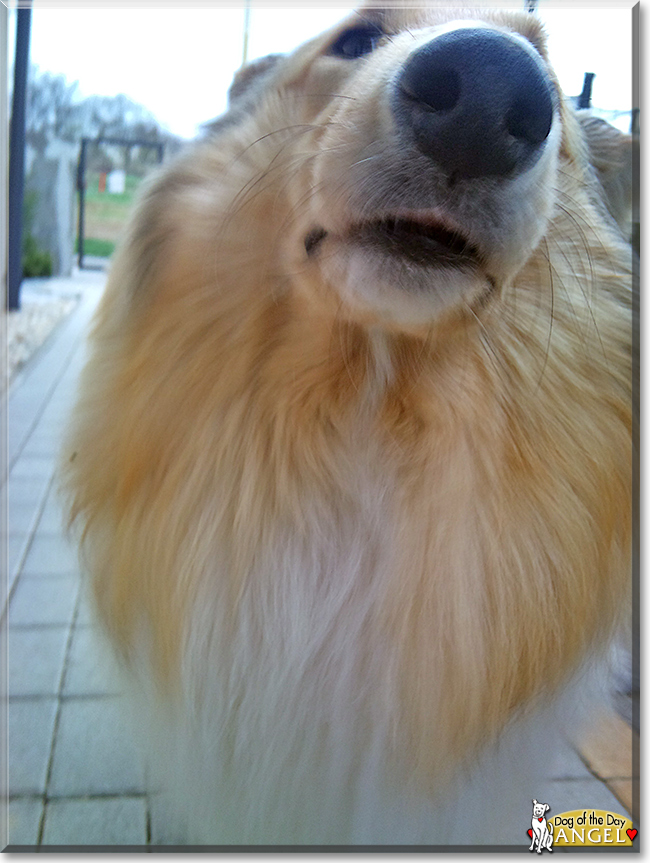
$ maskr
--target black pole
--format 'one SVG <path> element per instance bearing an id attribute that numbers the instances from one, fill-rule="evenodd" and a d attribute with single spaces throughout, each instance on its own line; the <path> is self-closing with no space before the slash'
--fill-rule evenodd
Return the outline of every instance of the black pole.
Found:
<path id="1" fill-rule="evenodd" d="M 244 17 L 243 51 L 242 62 L 242 66 L 248 62 L 249 34 L 250 26 L 251 0 L 245 0 Z"/>
<path id="2" fill-rule="evenodd" d="M 25 130 L 27 78 L 31 16 L 31 5 L 17 10 L 16 46 L 10 136 L 9 189 L 9 233 L 8 256 L 8 286 L 7 307 L 11 310 L 20 308 L 20 287 L 22 280 L 22 235 L 24 184 Z"/>
<path id="3" fill-rule="evenodd" d="M 84 231 L 85 187 L 86 156 L 88 140 L 87 138 L 82 138 L 77 175 L 77 187 L 79 195 L 78 226 L 78 268 L 83 269 L 84 249 Z"/>
<path id="4" fill-rule="evenodd" d="M 578 98 L 578 102 L 577 107 L 580 109 L 588 109 L 591 105 L 591 101 L 593 81 L 596 73 L 585 73 L 584 78 L 582 91 Z"/>

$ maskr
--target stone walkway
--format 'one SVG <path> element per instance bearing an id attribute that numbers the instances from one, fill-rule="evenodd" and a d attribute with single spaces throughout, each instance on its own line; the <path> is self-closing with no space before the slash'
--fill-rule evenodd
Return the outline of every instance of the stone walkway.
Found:
<path id="1" fill-rule="evenodd" d="M 60 283 L 61 290 L 80 290 L 81 302 L 14 379 L 8 395 L 7 488 L 7 576 L 3 598 L 3 642 L 8 658 L 9 719 L 8 728 L 9 799 L 8 822 L 3 825 L 10 846 L 136 846 L 164 844 L 165 824 L 155 817 L 156 808 L 145 791 L 143 766 L 123 727 L 123 704 L 105 652 L 100 646 L 80 585 L 76 553 L 64 538 L 54 470 L 61 435 L 73 402 L 77 377 L 84 360 L 84 338 L 105 281 L 105 274 L 84 272 Z M 555 777 L 537 796 L 549 801 L 555 813 L 588 806 L 625 814 L 625 807 L 587 768 L 582 758 L 566 744 L 554 751 Z M 617 780 L 629 783 L 631 774 L 630 744 L 624 734 L 625 757 L 608 768 Z M 522 843 L 526 842 L 526 824 L 522 824 Z"/>
<path id="2" fill-rule="evenodd" d="M 123 729 L 120 698 L 104 654 L 97 651 L 97 635 L 81 592 L 76 551 L 65 541 L 54 473 L 61 435 L 74 400 L 77 377 L 84 360 L 84 342 L 88 324 L 105 283 L 105 274 L 84 272 L 61 282 L 60 288 L 77 287 L 83 295 L 78 306 L 13 380 L 8 396 L 7 567 L 8 612 L 5 616 L 8 653 L 8 687 L 9 779 L 8 840 L 9 845 L 145 845 L 149 838 L 143 768 Z"/>

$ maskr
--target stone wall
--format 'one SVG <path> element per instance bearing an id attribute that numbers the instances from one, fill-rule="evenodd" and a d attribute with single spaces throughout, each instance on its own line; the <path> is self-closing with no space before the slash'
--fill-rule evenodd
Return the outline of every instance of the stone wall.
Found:
<path id="1" fill-rule="evenodd" d="M 55 139 L 28 142 L 26 148 L 25 171 L 25 197 L 31 193 L 35 198 L 33 218 L 31 232 L 41 249 L 50 253 L 53 266 L 53 275 L 68 276 L 72 273 L 76 232 L 76 215 L 77 211 L 76 178 L 79 144 Z"/>

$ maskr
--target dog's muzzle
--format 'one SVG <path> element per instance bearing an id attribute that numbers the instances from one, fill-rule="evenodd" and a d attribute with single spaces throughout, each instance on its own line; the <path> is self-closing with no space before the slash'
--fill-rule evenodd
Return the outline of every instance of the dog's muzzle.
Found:
<path id="1" fill-rule="evenodd" d="M 392 103 L 392 109 L 400 134 L 408 136 L 422 153 L 453 179 L 516 175 L 530 168 L 540 156 L 552 125 L 555 93 L 541 59 L 517 40 L 502 32 L 485 28 L 467 27 L 441 34 L 414 52 L 406 62 L 395 82 Z"/>

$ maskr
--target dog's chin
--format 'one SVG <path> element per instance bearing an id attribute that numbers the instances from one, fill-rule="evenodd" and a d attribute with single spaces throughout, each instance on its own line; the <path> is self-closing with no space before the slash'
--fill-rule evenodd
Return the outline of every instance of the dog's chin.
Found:
<path id="1" fill-rule="evenodd" d="M 418 326 L 430 324 L 453 309 L 470 308 L 484 303 L 495 291 L 496 281 L 487 271 L 478 252 L 461 237 L 446 232 L 422 233 L 384 222 L 357 225 L 343 235 L 324 234 L 319 238 L 318 263 L 327 282 L 337 290 L 346 306 L 363 315 L 400 326 Z"/>

